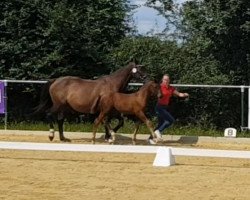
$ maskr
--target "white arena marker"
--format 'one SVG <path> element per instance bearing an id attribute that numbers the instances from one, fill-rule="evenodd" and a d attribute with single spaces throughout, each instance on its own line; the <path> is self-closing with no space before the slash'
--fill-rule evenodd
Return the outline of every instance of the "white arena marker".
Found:
<path id="1" fill-rule="evenodd" d="M 153 163 L 153 166 L 162 167 L 168 167 L 175 164 L 175 159 L 173 155 L 172 154 L 171 148 L 165 147 L 159 147 L 157 151 L 157 153 L 155 159 Z"/>
<path id="2" fill-rule="evenodd" d="M 224 132 L 224 137 L 227 137 L 236 138 L 237 130 L 234 128 L 226 128 Z"/>

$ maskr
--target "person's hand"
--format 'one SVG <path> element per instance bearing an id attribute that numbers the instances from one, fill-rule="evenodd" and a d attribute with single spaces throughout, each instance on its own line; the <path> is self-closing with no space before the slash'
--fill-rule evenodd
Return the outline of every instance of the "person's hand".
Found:
<path id="1" fill-rule="evenodd" d="M 184 93 L 184 96 L 185 100 L 183 101 L 188 101 L 189 99 L 189 94 L 188 93 Z"/>

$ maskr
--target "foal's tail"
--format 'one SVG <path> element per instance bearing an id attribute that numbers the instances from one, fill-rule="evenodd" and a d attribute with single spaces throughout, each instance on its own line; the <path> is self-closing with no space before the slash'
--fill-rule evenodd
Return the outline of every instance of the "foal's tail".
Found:
<path id="1" fill-rule="evenodd" d="M 49 108 L 51 108 L 53 104 L 51 98 L 49 91 L 50 86 L 54 83 L 56 79 L 52 79 L 50 80 L 46 83 L 42 89 L 42 92 L 41 92 L 39 105 L 34 108 L 33 109 L 33 113 L 30 115 L 35 115 L 46 112 Z"/>

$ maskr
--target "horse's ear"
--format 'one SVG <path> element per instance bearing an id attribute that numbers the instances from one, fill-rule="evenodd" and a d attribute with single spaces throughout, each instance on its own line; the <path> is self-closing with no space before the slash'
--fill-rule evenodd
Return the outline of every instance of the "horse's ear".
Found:
<path id="1" fill-rule="evenodd" d="M 127 65 L 131 66 L 136 67 L 136 66 L 135 62 L 129 62 L 129 64 Z"/>
<path id="2" fill-rule="evenodd" d="M 144 71 L 145 73 L 146 69 L 145 65 L 139 64 L 136 65 L 136 66 L 140 71 Z"/>
<path id="3" fill-rule="evenodd" d="M 160 82 L 158 81 L 159 80 L 153 79 L 154 83 L 158 83 L 157 84 Z"/>
<path id="4" fill-rule="evenodd" d="M 140 68 L 145 67 L 144 65 L 135 65 Z"/>

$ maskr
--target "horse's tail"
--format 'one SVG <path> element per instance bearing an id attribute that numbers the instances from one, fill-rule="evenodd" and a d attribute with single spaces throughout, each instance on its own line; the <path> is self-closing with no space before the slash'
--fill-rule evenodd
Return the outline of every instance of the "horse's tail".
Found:
<path id="1" fill-rule="evenodd" d="M 57 79 L 52 79 L 50 80 L 46 83 L 45 84 L 43 88 L 42 87 L 42 92 L 41 92 L 39 105 L 34 108 L 33 109 L 33 113 L 30 115 L 34 115 L 46 112 L 49 108 L 51 108 L 53 104 L 52 101 L 49 91 L 50 87 L 55 81 Z"/>

